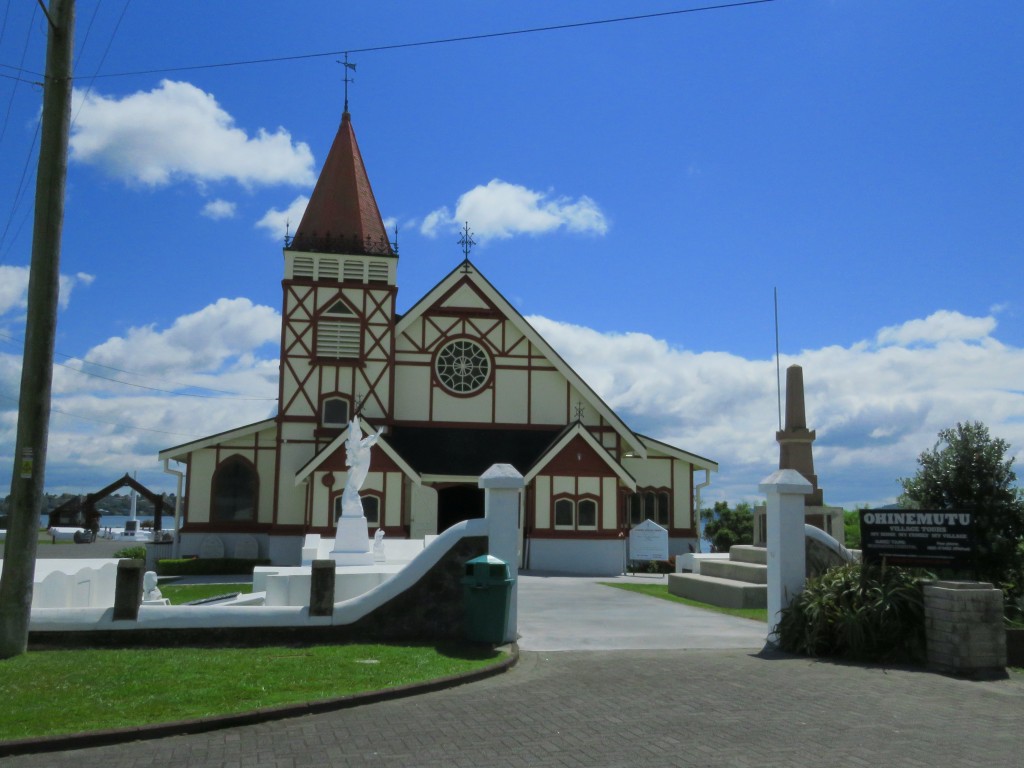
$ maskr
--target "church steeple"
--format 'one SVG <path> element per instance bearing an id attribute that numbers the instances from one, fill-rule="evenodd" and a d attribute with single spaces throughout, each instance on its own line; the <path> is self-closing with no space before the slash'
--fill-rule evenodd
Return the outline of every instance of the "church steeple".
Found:
<path id="1" fill-rule="evenodd" d="M 366 171 L 356 139 L 348 110 L 343 113 L 340 127 L 330 150 L 301 221 L 289 246 L 290 250 L 323 253 L 394 255 Z"/>

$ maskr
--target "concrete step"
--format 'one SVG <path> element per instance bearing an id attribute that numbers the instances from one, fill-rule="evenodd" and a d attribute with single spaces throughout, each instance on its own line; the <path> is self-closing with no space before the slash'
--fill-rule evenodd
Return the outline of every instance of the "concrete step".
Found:
<path id="1" fill-rule="evenodd" d="M 700 574 L 720 578 L 755 584 L 767 584 L 767 566 L 762 564 L 730 560 L 723 561 L 707 561 L 701 564 Z"/>
<path id="2" fill-rule="evenodd" d="M 670 594 L 717 606 L 731 608 L 767 608 L 767 586 L 760 584 L 754 584 L 698 574 L 674 574 L 668 574 L 668 589 Z"/>
<path id="3" fill-rule="evenodd" d="M 730 560 L 765 565 L 767 564 L 767 549 L 764 547 L 758 547 L 750 545 L 734 545 L 729 549 Z"/>

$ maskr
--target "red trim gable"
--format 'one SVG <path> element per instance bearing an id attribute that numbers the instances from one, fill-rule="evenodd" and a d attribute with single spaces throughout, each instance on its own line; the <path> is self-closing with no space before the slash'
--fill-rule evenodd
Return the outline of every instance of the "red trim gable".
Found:
<path id="1" fill-rule="evenodd" d="M 595 476 L 608 477 L 615 476 L 615 472 L 609 467 L 606 460 L 600 456 L 585 439 L 578 435 L 569 441 L 561 451 L 547 462 L 539 473 L 546 475 L 577 476 Z"/>

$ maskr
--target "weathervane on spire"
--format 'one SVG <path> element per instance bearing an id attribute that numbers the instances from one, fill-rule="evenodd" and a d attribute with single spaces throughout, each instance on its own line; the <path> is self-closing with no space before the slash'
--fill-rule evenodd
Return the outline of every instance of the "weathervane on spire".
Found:
<path id="1" fill-rule="evenodd" d="M 355 72 L 356 70 L 356 63 L 350 63 L 348 60 L 348 52 L 346 51 L 344 60 L 338 60 L 337 63 L 342 63 L 345 69 L 343 81 L 344 83 L 344 112 L 348 114 L 348 86 L 350 82 L 354 82 L 354 78 L 349 77 L 348 70 Z"/>
<path id="2" fill-rule="evenodd" d="M 472 237 L 472 233 L 467 222 L 465 222 L 461 237 L 458 242 L 462 247 L 464 256 L 463 273 L 468 273 L 469 255 L 471 249 L 476 243 Z"/>

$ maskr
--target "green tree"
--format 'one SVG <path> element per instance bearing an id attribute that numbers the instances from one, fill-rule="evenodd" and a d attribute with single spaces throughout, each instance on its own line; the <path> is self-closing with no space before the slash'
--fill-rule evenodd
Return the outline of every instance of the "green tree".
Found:
<path id="1" fill-rule="evenodd" d="M 940 431 L 935 446 L 918 457 L 919 470 L 914 477 L 899 479 L 904 491 L 899 500 L 901 507 L 929 509 L 964 509 L 974 511 L 977 571 L 980 577 L 1001 587 L 1010 599 L 1021 597 L 1024 577 L 1024 502 L 1017 486 L 1012 457 L 1007 458 L 1010 447 L 1006 441 L 991 436 L 987 427 L 979 422 L 968 422 Z"/>
<path id="2" fill-rule="evenodd" d="M 738 544 L 751 544 L 753 540 L 753 512 L 748 502 L 741 502 L 731 509 L 726 501 L 714 502 L 713 508 L 702 509 L 700 514 L 703 525 L 703 538 L 710 542 L 713 552 L 727 552 L 731 546 Z"/>
<path id="3" fill-rule="evenodd" d="M 860 522 L 860 509 L 853 510 L 844 510 L 844 544 L 849 549 L 860 549 L 861 545 Z"/>

